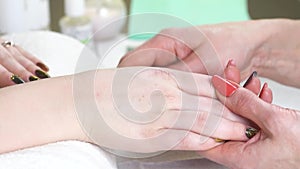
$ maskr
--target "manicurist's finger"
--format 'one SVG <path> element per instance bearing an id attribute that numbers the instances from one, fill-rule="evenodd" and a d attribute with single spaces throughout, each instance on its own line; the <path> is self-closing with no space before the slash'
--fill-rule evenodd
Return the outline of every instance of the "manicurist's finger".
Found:
<path id="1" fill-rule="evenodd" d="M 214 148 L 207 151 L 202 151 L 198 152 L 200 155 L 205 157 L 220 164 L 225 165 L 228 167 L 233 168 L 238 168 L 239 166 L 238 167 L 236 166 L 240 164 L 239 162 L 244 155 L 245 154 L 242 154 L 247 152 L 244 152 L 245 148 L 245 143 L 243 142 L 239 142 L 229 141 L 219 146 Z"/>
<path id="2" fill-rule="evenodd" d="M 4 67 L 0 64 L 0 79 L 1 77 L 0 84 L 0 88 L 12 85 L 18 84 L 25 83 L 21 78 L 16 75 L 15 75 L 10 72 Z"/>
<path id="3" fill-rule="evenodd" d="M 14 46 L 13 48 L 9 48 L 7 49 L 10 54 L 11 58 L 12 57 L 29 72 L 32 74 L 28 76 L 30 77 L 26 77 L 26 81 L 32 81 L 39 80 L 39 79 L 36 75 L 36 71 L 40 69 L 38 66 L 37 66 L 30 60 L 26 57 L 21 54 Z"/>
<path id="4" fill-rule="evenodd" d="M 41 61 L 41 60 L 34 56 L 30 53 L 25 50 L 21 47 L 17 45 L 15 47 L 21 54 L 22 55 L 24 56 L 34 64 L 44 71 L 47 72 L 49 71 L 49 67 Z"/>
<path id="5" fill-rule="evenodd" d="M 175 62 L 179 59 L 181 59 L 187 56 L 191 51 L 185 44 L 179 41 L 167 33 L 162 33 L 162 32 L 157 35 L 134 50 L 127 53 L 120 61 L 118 67 L 139 66 L 151 66 L 164 67 L 171 64 Z"/>
<path id="6" fill-rule="evenodd" d="M 201 61 L 201 60 L 196 54 L 192 52 L 191 54 L 190 54 L 186 57 L 177 61 L 176 62 L 169 65 L 167 67 L 171 69 L 182 70 L 182 71 L 198 73 L 207 74 L 207 71 L 205 66 Z"/>

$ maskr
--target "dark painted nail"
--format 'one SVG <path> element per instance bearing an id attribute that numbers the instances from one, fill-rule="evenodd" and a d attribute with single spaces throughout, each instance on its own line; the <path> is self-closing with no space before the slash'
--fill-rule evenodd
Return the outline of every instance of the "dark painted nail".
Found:
<path id="1" fill-rule="evenodd" d="M 38 69 L 38 70 L 35 71 L 35 75 L 40 78 L 42 79 L 51 77 L 47 74 L 47 73 L 43 71 Z"/>
<path id="2" fill-rule="evenodd" d="M 35 81 L 39 79 L 38 77 L 34 76 L 30 76 L 29 79 L 29 81 Z"/>
<path id="3" fill-rule="evenodd" d="M 254 128 L 249 127 L 249 128 L 246 129 L 245 134 L 245 135 L 250 139 L 255 136 L 258 132 L 258 130 Z"/>
<path id="4" fill-rule="evenodd" d="M 216 143 L 221 143 L 226 141 L 218 138 L 216 138 L 214 139 Z"/>
<path id="5" fill-rule="evenodd" d="M 40 62 L 39 62 L 35 64 L 43 70 L 47 72 L 48 70 L 49 72 L 49 67 L 44 64 Z"/>
<path id="6" fill-rule="evenodd" d="M 258 75 L 258 74 L 255 70 L 249 77 L 243 86 L 244 87 L 245 87 L 252 81 L 253 77 L 257 77 Z"/>
<path id="7" fill-rule="evenodd" d="M 26 82 L 18 76 L 17 75 L 13 75 L 12 74 L 11 79 L 15 84 L 21 84 Z"/>

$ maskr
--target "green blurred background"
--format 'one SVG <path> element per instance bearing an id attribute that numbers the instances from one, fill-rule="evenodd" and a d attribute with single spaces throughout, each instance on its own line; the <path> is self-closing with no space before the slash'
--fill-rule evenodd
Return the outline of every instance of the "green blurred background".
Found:
<path id="1" fill-rule="evenodd" d="M 300 0 L 124 0 L 126 4 L 129 13 L 134 14 L 134 13 L 155 12 L 165 13 L 177 16 L 190 22 L 193 24 L 207 24 L 231 21 L 235 21 L 251 19 L 272 18 L 291 18 L 296 19 L 300 18 Z M 51 20 L 51 29 L 59 32 L 58 21 L 64 14 L 63 9 L 63 0 L 50 0 Z M 129 28 L 133 29 L 139 26 L 139 24 L 130 23 Z M 127 28 L 123 31 L 126 32 Z"/>

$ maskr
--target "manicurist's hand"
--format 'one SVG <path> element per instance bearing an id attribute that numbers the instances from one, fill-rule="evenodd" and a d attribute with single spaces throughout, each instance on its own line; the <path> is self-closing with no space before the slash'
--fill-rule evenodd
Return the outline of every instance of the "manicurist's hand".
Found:
<path id="1" fill-rule="evenodd" d="M 300 149 L 300 140 L 299 136 L 300 132 L 300 112 L 298 111 L 285 108 L 270 104 L 267 100 L 261 99 L 254 93 L 241 87 L 234 87 L 236 85 L 215 75 L 212 79 L 213 84 L 217 91 L 218 98 L 232 111 L 239 115 L 248 119 L 257 125 L 259 131 L 253 138 L 246 142 L 230 141 L 208 151 L 201 152 L 199 153 L 210 159 L 234 169 L 255 168 L 259 169 L 272 168 L 299 168 L 300 161 L 299 157 Z M 266 87 L 261 90 L 266 90 L 265 94 L 268 95 L 268 87 Z M 225 92 L 223 87 L 226 86 L 230 92 Z"/>
<path id="2" fill-rule="evenodd" d="M 298 80 L 300 73 L 293 71 L 300 66 L 299 51 L 298 46 L 300 45 L 299 40 L 300 34 L 298 30 L 300 29 L 300 22 L 291 20 L 281 19 L 273 19 L 271 20 L 261 20 L 220 24 L 183 28 L 172 28 L 161 31 L 160 33 L 136 49 L 126 54 L 119 63 L 119 67 L 132 66 L 150 66 L 167 67 L 175 69 L 213 75 L 217 74 L 222 75 L 224 67 L 229 59 L 235 59 L 238 68 L 241 70 L 241 79 L 243 80 L 255 70 L 259 72 L 261 76 L 270 78 L 284 84 L 300 87 Z"/>
<path id="3" fill-rule="evenodd" d="M 263 33 L 258 31 L 261 28 L 267 23 L 260 21 L 259 22 L 251 21 L 249 22 L 231 23 L 183 28 L 172 28 L 164 30 L 141 46 L 125 55 L 120 62 L 119 67 L 130 66 L 165 66 L 176 69 L 201 73 L 217 74 L 221 75 L 229 59 L 234 59 L 242 72 L 242 79 L 249 75 L 256 60 L 255 59 L 256 53 L 266 36 L 268 36 L 266 32 Z"/>
<path id="4" fill-rule="evenodd" d="M 48 78 L 49 76 L 46 72 L 50 69 L 38 59 L 28 52 L 12 42 L 13 41 L 4 41 L 6 40 L 0 38 L 0 87 L 3 87 L 12 85 L 17 84 L 21 84 L 26 82 L 38 80 L 44 78 Z"/>

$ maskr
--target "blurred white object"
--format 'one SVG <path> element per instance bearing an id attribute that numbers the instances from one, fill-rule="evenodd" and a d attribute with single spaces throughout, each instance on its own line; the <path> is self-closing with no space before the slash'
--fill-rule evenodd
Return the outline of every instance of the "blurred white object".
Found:
<path id="1" fill-rule="evenodd" d="M 113 38 L 118 36 L 121 32 L 126 22 L 125 15 L 126 17 L 126 7 L 123 1 L 124 0 L 86 0 L 87 3 L 87 7 L 86 14 L 92 18 L 94 36 L 92 37 L 96 40 L 103 40 Z"/>
<path id="2" fill-rule="evenodd" d="M 30 30 L 41 30 L 48 29 L 49 27 L 50 19 L 49 4 L 49 0 L 0 0 L 0 34 L 11 33 L 15 33 L 22 32 Z"/>
<path id="3" fill-rule="evenodd" d="M 83 0 L 65 0 L 65 6 L 64 4 L 65 10 L 65 16 L 60 19 L 59 23 L 61 30 L 62 33 L 68 35 L 77 39 L 83 43 L 88 43 L 89 39 L 91 38 L 92 32 L 92 25 L 91 21 L 89 17 L 85 15 L 85 1 Z"/>

